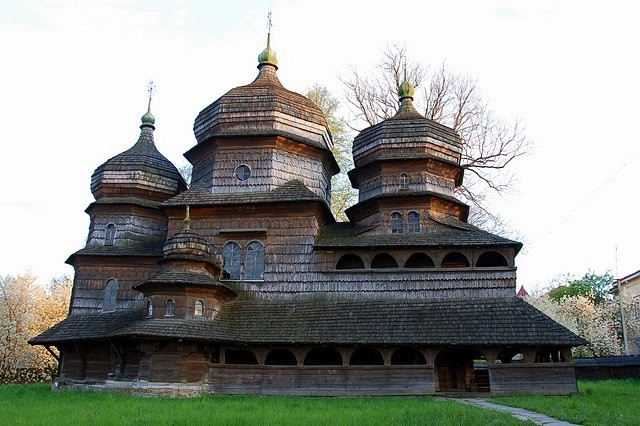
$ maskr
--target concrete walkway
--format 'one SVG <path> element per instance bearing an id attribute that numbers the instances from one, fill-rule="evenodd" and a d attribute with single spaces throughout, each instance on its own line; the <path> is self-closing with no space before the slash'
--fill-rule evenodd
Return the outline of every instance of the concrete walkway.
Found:
<path id="1" fill-rule="evenodd" d="M 456 400 L 460 402 L 469 403 L 488 409 L 510 413 L 515 417 L 522 420 L 529 420 L 533 422 L 537 425 L 554 426 L 580 426 L 568 422 L 555 419 L 543 414 L 519 408 L 512 407 L 496 404 L 480 398 L 453 398 L 450 400 Z"/>

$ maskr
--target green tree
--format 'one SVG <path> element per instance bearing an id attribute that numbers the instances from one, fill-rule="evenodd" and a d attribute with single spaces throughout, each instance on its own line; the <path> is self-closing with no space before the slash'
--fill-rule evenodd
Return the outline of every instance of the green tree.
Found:
<path id="1" fill-rule="evenodd" d="M 459 195 L 471 205 L 470 222 L 478 226 L 503 234 L 509 231 L 500 216 L 490 212 L 487 204 L 491 192 L 505 194 L 512 186 L 515 178 L 513 164 L 515 159 L 528 153 L 531 144 L 519 120 L 509 122 L 498 117 L 490 108 L 481 94 L 476 80 L 468 75 L 459 75 L 442 66 L 430 69 L 418 63 L 407 61 L 406 48 L 394 46 L 386 48 L 374 73 L 364 73 L 352 66 L 348 76 L 340 78 L 348 94 L 347 99 L 352 115 L 349 125 L 353 130 L 367 126 L 371 126 L 395 114 L 399 106 L 397 88 L 406 76 L 416 89 L 414 103 L 428 118 L 453 128 L 460 135 L 463 146 L 461 165 L 465 171 L 465 181 L 457 190 Z"/>
<path id="2" fill-rule="evenodd" d="M 357 192 L 352 188 L 347 172 L 353 168 L 352 145 L 352 135 L 344 121 L 338 114 L 340 106 L 339 100 L 329 92 L 327 88 L 316 83 L 314 86 L 306 90 L 305 95 L 314 102 L 323 113 L 332 136 L 333 144 L 332 151 L 341 170 L 339 174 L 333 177 L 331 182 L 332 212 L 337 220 L 346 222 L 347 218 L 344 211 L 357 201 Z"/>
<path id="3" fill-rule="evenodd" d="M 606 300 L 611 300 L 611 292 L 614 282 L 614 276 L 608 271 L 603 274 L 598 274 L 592 271 L 588 271 L 581 278 L 569 280 L 565 285 L 561 285 L 554 289 L 549 293 L 550 297 L 553 301 L 558 302 L 567 297 L 574 297 L 581 296 L 589 299 L 596 304 L 599 304 Z"/>

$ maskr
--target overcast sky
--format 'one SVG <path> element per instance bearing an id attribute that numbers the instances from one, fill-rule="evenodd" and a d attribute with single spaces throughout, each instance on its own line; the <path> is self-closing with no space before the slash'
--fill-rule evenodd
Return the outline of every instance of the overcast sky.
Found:
<path id="1" fill-rule="evenodd" d="M 351 65 L 365 71 L 375 66 L 387 44 L 406 46 L 410 59 L 435 67 L 444 62 L 455 72 L 475 76 L 483 94 L 499 117 L 521 119 L 534 146 L 530 155 L 514 163 L 518 180 L 511 195 L 495 200 L 494 207 L 521 234 L 525 247 L 516 259 L 519 281 L 529 290 L 543 287 L 561 273 L 610 272 L 620 277 L 640 269 L 638 187 L 640 180 L 640 140 L 637 129 L 640 93 L 638 54 L 640 7 L 631 1 L 374 1 L 160 1 L 0 0 L 0 34 L 2 56 L 0 70 L 0 166 L 2 230 L 0 249 L 0 276 L 30 270 L 43 281 L 74 270 L 63 261 L 84 245 L 90 221 L 84 210 L 93 200 L 89 187 L 92 171 L 110 157 L 128 149 L 137 140 L 141 115 L 146 111 L 146 83 L 151 77 L 158 87 L 152 107 L 156 120 L 155 140 L 159 150 L 176 165 L 187 163 L 182 155 L 196 143 L 191 128 L 198 112 L 231 88 L 251 82 L 256 75 L 257 56 L 265 45 L 267 11 L 273 14 L 272 45 L 278 56 L 280 81 L 290 90 L 302 92 L 316 83 L 326 86 L 338 97 L 344 94 L 337 75 L 347 73 Z"/>

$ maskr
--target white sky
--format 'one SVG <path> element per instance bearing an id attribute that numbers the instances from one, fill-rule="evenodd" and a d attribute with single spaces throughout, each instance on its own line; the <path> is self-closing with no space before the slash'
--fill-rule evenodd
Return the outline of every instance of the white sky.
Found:
<path id="1" fill-rule="evenodd" d="M 146 82 L 152 77 L 157 87 L 152 109 L 156 119 L 155 141 L 160 151 L 175 164 L 187 163 L 181 155 L 195 144 L 191 126 L 198 112 L 231 88 L 251 82 L 257 73 L 257 56 L 265 45 L 267 11 L 273 12 L 272 46 L 279 57 L 279 78 L 288 89 L 301 92 L 318 82 L 340 97 L 343 91 L 337 77 L 354 65 L 365 72 L 376 64 L 386 45 L 405 45 L 410 59 L 435 66 L 445 62 L 454 71 L 473 75 L 498 116 L 521 119 L 534 146 L 531 155 L 516 162 L 518 181 L 514 194 L 495 201 L 495 208 L 522 234 L 525 247 L 517 258 L 519 283 L 530 290 L 542 287 L 560 273 L 610 272 L 620 277 L 640 269 L 637 184 L 640 180 L 640 142 L 637 129 L 640 93 L 638 54 L 640 6 L 631 1 L 405 1 L 310 1 L 68 0 L 0 0 L 0 166 L 2 230 L 0 241 L 0 275 L 31 271 L 43 281 L 74 270 L 63 261 L 85 243 L 89 222 L 84 210 L 93 200 L 89 187 L 91 172 L 105 160 L 129 148 L 138 139 L 140 118 L 146 109 Z"/>

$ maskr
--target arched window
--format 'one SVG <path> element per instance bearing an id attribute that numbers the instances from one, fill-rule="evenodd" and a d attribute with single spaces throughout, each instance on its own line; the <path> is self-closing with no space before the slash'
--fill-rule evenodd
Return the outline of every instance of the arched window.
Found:
<path id="1" fill-rule="evenodd" d="M 359 256 L 355 254 L 344 254 L 339 260 L 336 265 L 336 269 L 340 270 L 349 269 L 363 269 L 365 268 L 363 260 Z"/>
<path id="2" fill-rule="evenodd" d="M 194 307 L 194 317 L 203 317 L 204 313 L 204 304 L 202 300 L 196 300 Z"/>
<path id="3" fill-rule="evenodd" d="M 175 316 L 175 300 L 173 299 L 168 299 L 166 303 L 166 307 L 165 316 Z"/>
<path id="4" fill-rule="evenodd" d="M 242 250 L 239 244 L 235 242 L 231 241 L 226 243 L 223 248 L 223 253 L 224 265 L 222 273 L 222 278 L 225 279 L 237 280 L 240 279 L 240 274 L 241 254 Z"/>
<path id="5" fill-rule="evenodd" d="M 152 318 L 153 316 L 153 305 L 150 299 L 148 299 L 146 303 L 146 310 L 147 318 Z"/>
<path id="6" fill-rule="evenodd" d="M 432 259 L 427 254 L 423 253 L 413 253 L 405 263 L 404 268 L 434 268 L 435 265 Z"/>
<path id="7" fill-rule="evenodd" d="M 420 233 L 420 215 L 419 213 L 415 211 L 411 211 L 408 215 L 408 232 L 411 233 Z"/>
<path id="8" fill-rule="evenodd" d="M 398 268 L 398 264 L 396 260 L 390 255 L 386 253 L 382 253 L 375 256 L 372 260 L 371 264 L 371 268 L 375 269 L 380 268 Z"/>
<path id="9" fill-rule="evenodd" d="M 116 227 L 113 223 L 109 223 L 106 228 L 104 245 L 113 245 L 115 237 L 116 231 Z"/>
<path id="10" fill-rule="evenodd" d="M 108 279 L 105 286 L 104 298 L 102 312 L 112 312 L 116 310 L 117 293 L 118 287 L 117 280 L 113 279 Z"/>
<path id="11" fill-rule="evenodd" d="M 247 280 L 259 280 L 263 279 L 264 271 L 264 245 L 258 241 L 253 241 L 248 244 L 247 249 L 246 268 L 245 275 Z"/>
<path id="12" fill-rule="evenodd" d="M 441 264 L 441 268 L 452 268 L 465 267 L 469 267 L 469 262 L 467 258 L 463 254 L 459 252 L 453 252 L 446 255 Z"/>
<path id="13" fill-rule="evenodd" d="M 403 233 L 404 231 L 403 218 L 401 213 L 397 212 L 393 212 L 391 215 L 391 232 L 395 234 L 398 233 Z"/>
<path id="14" fill-rule="evenodd" d="M 507 266 L 507 262 L 504 256 L 497 252 L 493 251 L 489 251 L 483 253 L 476 262 L 476 267 L 500 267 Z"/>
<path id="15" fill-rule="evenodd" d="M 409 189 L 410 181 L 410 176 L 406 173 L 402 173 L 400 176 L 400 189 Z"/>

